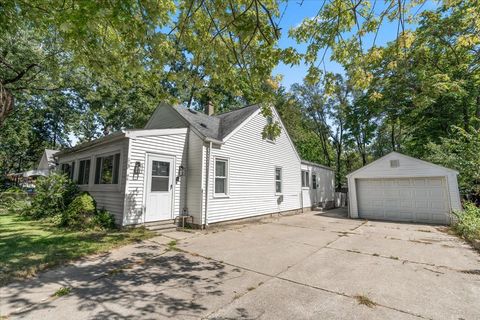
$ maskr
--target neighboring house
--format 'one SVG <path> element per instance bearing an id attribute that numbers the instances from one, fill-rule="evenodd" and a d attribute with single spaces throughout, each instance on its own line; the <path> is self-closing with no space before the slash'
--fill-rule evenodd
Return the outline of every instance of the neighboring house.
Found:
<path id="1" fill-rule="evenodd" d="M 461 205 L 457 179 L 458 172 L 453 170 L 395 152 L 391 152 L 387 155 L 347 175 L 349 191 L 349 215 L 353 218 L 359 218 L 428 223 L 447 224 L 451 222 L 451 211 L 456 210 L 461 210 Z"/>
<path id="2" fill-rule="evenodd" d="M 22 174 L 25 178 L 29 177 L 48 176 L 52 170 L 53 171 L 56 167 L 56 162 L 55 164 L 54 154 L 58 152 L 58 150 L 46 149 L 45 149 L 39 161 L 39 163 L 36 169 L 27 171 Z"/>
<path id="3" fill-rule="evenodd" d="M 204 226 L 212 223 L 282 212 L 296 212 L 313 206 L 332 207 L 334 199 L 334 178 L 331 169 L 317 164 L 302 162 L 276 110 L 272 108 L 272 117 L 265 118 L 261 113 L 260 107 L 256 105 L 214 116 L 210 110 L 209 115 L 192 110 L 163 104 L 157 108 L 144 129 L 121 131 L 58 153 L 57 157 L 61 167 L 86 191 L 94 197 L 99 207 L 103 207 L 114 214 L 119 224 L 127 225 L 171 219 L 180 215 L 192 215 L 196 225 Z M 277 121 L 283 127 L 278 137 L 263 138 L 262 134 L 265 124 Z"/>

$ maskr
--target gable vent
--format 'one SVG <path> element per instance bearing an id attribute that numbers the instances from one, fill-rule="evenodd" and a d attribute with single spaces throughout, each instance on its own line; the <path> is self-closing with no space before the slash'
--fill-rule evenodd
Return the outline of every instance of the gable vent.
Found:
<path id="1" fill-rule="evenodd" d="M 390 160 L 390 167 L 392 168 L 396 168 L 400 166 L 400 164 L 399 160 Z"/>

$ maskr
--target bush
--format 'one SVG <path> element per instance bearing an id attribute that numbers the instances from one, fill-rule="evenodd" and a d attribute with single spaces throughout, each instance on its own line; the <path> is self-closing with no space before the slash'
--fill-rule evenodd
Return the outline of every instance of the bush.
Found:
<path id="1" fill-rule="evenodd" d="M 16 201 L 20 201 L 24 202 L 28 200 L 28 195 L 25 191 L 20 188 L 16 187 L 11 187 L 0 194 L 0 208 L 5 208 L 10 210 L 12 207 L 16 206 Z"/>
<path id="2" fill-rule="evenodd" d="M 104 209 L 100 209 L 102 210 L 98 210 L 96 215 L 94 216 L 93 221 L 93 225 L 102 229 L 108 230 L 109 229 L 113 229 L 116 227 L 115 223 L 115 219 L 113 215 L 106 210 Z"/>
<path id="3" fill-rule="evenodd" d="M 470 241 L 472 241 L 476 239 L 480 239 L 480 208 L 475 205 L 475 204 L 467 201 L 464 205 L 464 211 L 458 211 L 454 212 L 454 213 L 458 220 L 454 226 L 455 231 L 461 236 Z"/>
<path id="4" fill-rule="evenodd" d="M 96 204 L 93 198 L 89 194 L 85 192 L 75 197 L 71 202 L 68 207 L 61 215 L 61 219 L 60 226 L 67 227 L 73 229 L 88 229 L 94 226 L 94 218 L 96 214 Z"/>
<path id="5" fill-rule="evenodd" d="M 47 177 L 42 177 L 37 180 L 36 187 L 36 193 L 31 203 L 31 208 L 25 212 L 38 220 L 40 218 L 51 217 L 63 214 L 75 197 L 79 192 L 79 189 L 76 184 L 63 174 L 56 173 L 52 173 Z"/>

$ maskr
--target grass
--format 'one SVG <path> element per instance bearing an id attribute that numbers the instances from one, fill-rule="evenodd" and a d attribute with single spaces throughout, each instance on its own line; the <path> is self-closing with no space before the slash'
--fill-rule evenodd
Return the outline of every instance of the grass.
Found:
<path id="1" fill-rule="evenodd" d="M 63 287 L 59 289 L 51 296 L 57 297 L 61 297 L 67 295 L 71 292 L 71 288 L 67 287 Z"/>
<path id="2" fill-rule="evenodd" d="M 376 306 L 376 303 L 373 301 L 368 297 L 364 295 L 357 295 L 353 297 L 357 300 L 357 301 L 359 304 L 364 305 L 370 308 L 372 308 Z"/>
<path id="3" fill-rule="evenodd" d="M 19 215 L 8 214 L 0 210 L 0 286 L 34 275 L 38 272 L 88 255 L 107 251 L 113 248 L 152 237 L 155 234 L 143 228 L 134 228 L 109 231 L 69 231 L 58 228 L 49 222 L 33 220 Z"/>

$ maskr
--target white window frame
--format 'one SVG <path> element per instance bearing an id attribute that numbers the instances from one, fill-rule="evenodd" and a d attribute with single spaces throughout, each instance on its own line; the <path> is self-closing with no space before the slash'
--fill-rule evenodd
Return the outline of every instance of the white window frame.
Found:
<path id="1" fill-rule="evenodd" d="M 279 166 L 276 166 L 274 169 L 274 186 L 275 194 L 278 195 L 282 195 L 283 193 L 283 168 Z M 280 180 L 277 180 L 277 172 L 278 168 L 280 171 Z M 277 182 L 280 182 L 280 192 L 278 192 L 276 186 L 277 188 Z"/>
<path id="2" fill-rule="evenodd" d="M 92 170 L 93 166 L 92 159 L 91 157 L 86 157 L 77 160 L 78 164 L 75 166 L 78 167 L 76 179 L 77 184 L 81 186 L 87 186 L 91 184 L 92 182 Z M 88 183 L 84 183 L 80 184 L 79 182 L 80 178 L 80 163 L 83 161 L 90 161 L 89 173 L 88 178 Z M 93 179 L 95 178 L 94 176 Z"/>
<path id="3" fill-rule="evenodd" d="M 94 168 L 92 185 L 97 186 L 101 186 L 102 188 L 106 187 L 117 188 L 122 184 L 122 169 L 121 171 L 122 165 L 122 154 L 121 150 L 116 150 L 105 153 L 96 155 L 93 158 L 94 164 L 93 168 Z M 98 158 L 103 158 L 114 155 L 119 153 L 118 174 L 118 183 L 105 184 L 101 183 L 101 173 L 100 171 L 99 183 L 96 183 L 97 161 Z M 113 169 L 115 172 L 115 167 Z M 113 180 L 113 175 L 112 178 Z"/>
<path id="4" fill-rule="evenodd" d="M 302 188 L 305 189 L 309 189 L 310 187 L 310 174 L 309 170 L 301 170 L 301 176 Z"/>
<path id="5" fill-rule="evenodd" d="M 230 159 L 225 157 L 213 157 L 214 164 L 213 173 L 213 197 L 216 198 L 228 198 L 229 196 L 229 179 L 230 171 L 229 173 L 230 165 Z M 215 189 L 215 183 L 217 178 L 225 179 L 225 192 L 223 193 L 217 193 Z M 217 161 L 225 162 L 226 163 L 225 172 L 225 176 L 219 176 L 217 177 L 216 172 Z"/>

